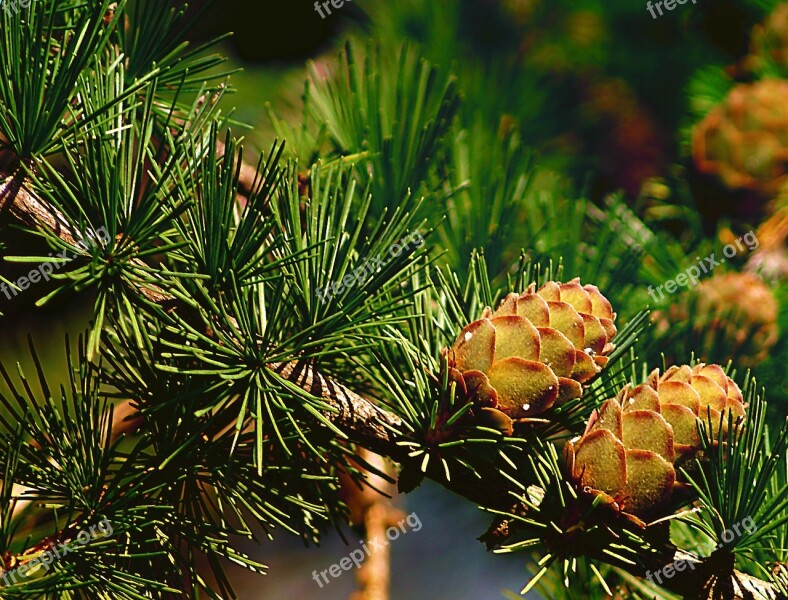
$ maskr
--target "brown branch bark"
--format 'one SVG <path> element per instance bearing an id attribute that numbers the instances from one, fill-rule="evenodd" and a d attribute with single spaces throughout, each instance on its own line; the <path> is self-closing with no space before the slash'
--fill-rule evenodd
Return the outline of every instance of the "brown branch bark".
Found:
<path id="1" fill-rule="evenodd" d="M 643 557 L 640 565 L 616 564 L 631 574 L 658 584 L 688 600 L 785 600 L 786 596 L 779 593 L 776 587 L 769 583 L 734 569 L 734 556 L 723 551 L 718 551 L 705 558 L 679 549 L 665 551 L 663 555 Z M 611 562 L 608 557 L 605 562 Z"/>
<path id="2" fill-rule="evenodd" d="M 334 409 L 325 416 L 355 443 L 402 464 L 413 463 L 408 455 L 409 447 L 397 443 L 408 438 L 401 419 L 396 415 L 383 409 L 340 383 L 326 377 L 305 365 L 287 363 L 268 366 L 312 394 L 322 398 Z M 731 569 L 733 575 L 725 580 L 721 579 L 709 561 L 701 562 L 690 554 L 676 551 L 657 558 L 650 557 L 644 566 L 616 565 L 639 577 L 646 577 L 647 572 L 661 571 L 678 560 L 693 560 L 698 563 L 698 568 L 682 572 L 667 580 L 666 587 L 689 598 L 722 598 L 733 600 L 776 600 L 783 598 L 771 584 Z M 77 241 L 68 227 L 67 221 L 30 192 L 20 169 L 10 176 L 0 173 L 0 212 L 5 210 L 28 226 L 55 233 L 60 238 L 70 243 Z M 505 478 L 492 472 L 480 476 L 467 470 L 458 470 L 452 481 L 447 481 L 438 461 L 431 461 L 425 476 L 438 482 L 454 492 L 472 501 L 490 508 L 506 510 L 512 507 L 512 486 Z M 159 288 L 143 289 L 143 294 L 153 302 L 171 305 L 174 298 Z M 130 429 L 127 410 L 119 413 L 118 425 L 128 432 L 144 424 L 138 419 Z M 717 581 L 706 596 L 705 586 L 716 577 Z M 608 555 L 597 557 L 606 562 L 611 562 Z"/>
<path id="3" fill-rule="evenodd" d="M 30 227 L 55 233 L 60 239 L 72 245 L 85 241 L 80 238 L 80 234 L 71 229 L 67 219 L 50 208 L 25 187 L 24 172 L 19 167 L 13 175 L 5 177 L 0 185 L 0 214 L 7 210 L 14 217 L 26 225 Z M 152 302 L 165 305 L 173 299 L 158 286 L 139 286 L 139 292 Z M 141 260 L 134 260 L 141 268 L 146 266 Z"/>

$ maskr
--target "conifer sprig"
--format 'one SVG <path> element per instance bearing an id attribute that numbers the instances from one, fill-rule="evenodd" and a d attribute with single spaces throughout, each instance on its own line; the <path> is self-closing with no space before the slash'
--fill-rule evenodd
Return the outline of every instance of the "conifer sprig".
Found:
<path id="1" fill-rule="evenodd" d="M 61 142 L 70 132 L 68 114 L 78 81 L 95 57 L 103 51 L 122 13 L 125 1 L 116 2 L 118 9 L 111 18 L 105 19 L 112 1 L 108 0 L 75 6 L 56 0 L 44 0 L 19 7 L 20 14 L 7 10 L 0 11 L 0 69 L 4 74 L 0 86 L 0 126 L 7 141 L 3 142 L 0 148 L 10 147 L 19 158 L 28 158 L 48 155 L 57 149 Z M 89 125 L 99 116 L 94 113 L 82 115 L 82 123 Z"/>
<path id="2" fill-rule="evenodd" d="M 645 317 L 628 307 L 604 371 L 585 381 L 582 396 L 516 424 L 460 395 L 445 352 L 465 325 L 507 296 L 559 277 L 582 275 L 626 298 L 641 253 L 615 258 L 629 241 L 616 218 L 607 219 L 587 203 L 559 200 L 561 189 L 533 191 L 530 157 L 514 136 L 503 136 L 488 162 L 479 157 L 491 136 L 472 143 L 465 138 L 473 128 L 458 110 L 459 95 L 454 77 L 422 60 L 415 49 L 348 46 L 329 77 L 315 68 L 305 94 L 304 122 L 293 141 L 300 162 L 285 159 L 286 147 L 277 143 L 251 167 L 220 106 L 227 89 L 212 71 L 221 61 L 183 43 L 183 11 L 172 2 L 101 3 L 37 0 L 14 22 L 0 12 L 0 62 L 12 76 L 0 83 L 0 135 L 14 171 L 3 173 L 0 204 L 55 251 L 67 251 L 75 257 L 42 297 L 95 291 L 92 328 L 70 356 L 68 378 L 56 386 L 34 354 L 35 378 L 0 367 L 7 393 L 0 396 L 0 553 L 5 571 L 29 563 L 53 542 L 69 544 L 80 529 L 106 517 L 115 532 L 60 560 L 53 569 L 2 591 L 4 597 L 141 598 L 179 594 L 235 597 L 221 558 L 260 573 L 265 568 L 239 551 L 240 543 L 288 532 L 312 543 L 347 520 L 337 483 L 340 471 L 363 483 L 359 446 L 378 452 L 401 464 L 400 489 L 410 490 L 424 478 L 433 479 L 496 515 L 496 529 L 486 538 L 508 551 L 543 549 L 533 587 L 555 562 L 567 580 L 579 554 L 593 560 L 587 567 L 606 589 L 600 562 L 639 576 L 685 555 L 671 543 L 666 521 L 683 503 L 674 503 L 650 526 L 606 512 L 567 476 L 554 442 L 583 432 L 583 421 L 628 380 Z M 701 502 L 724 525 L 752 510 L 764 530 L 730 548 L 751 573 L 782 557 L 788 490 L 781 464 L 787 431 L 773 444 L 765 433 L 762 405 L 752 397 L 755 415 L 742 432 L 703 445 L 711 463 L 690 474 Z M 731 568 L 729 575 L 774 598 L 775 587 Z M 674 588 L 686 591 L 698 582 L 677 579 Z M 197 567 L 202 556 L 210 566 L 210 578 Z M 599 244 L 585 247 L 579 239 L 591 234 Z M 107 239 L 86 245 L 103 228 Z M 712 521 L 695 521 L 717 535 Z M 443 222 L 444 205 L 455 211 Z"/>

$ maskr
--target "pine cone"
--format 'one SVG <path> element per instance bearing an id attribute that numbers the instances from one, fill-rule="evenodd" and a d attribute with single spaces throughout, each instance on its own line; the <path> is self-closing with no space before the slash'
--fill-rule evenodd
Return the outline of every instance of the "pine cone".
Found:
<path id="1" fill-rule="evenodd" d="M 696 291 L 697 297 L 697 310 L 693 320 L 693 326 L 698 333 L 705 334 L 709 345 L 713 343 L 719 344 L 720 331 L 730 355 L 743 365 L 752 365 L 765 358 L 779 337 L 778 318 L 778 305 L 773 293 L 758 277 L 752 274 L 732 272 L 714 276 L 701 282 Z"/>
<path id="2" fill-rule="evenodd" d="M 733 360 L 740 366 L 753 366 L 765 358 L 779 338 L 778 314 L 779 306 L 772 290 L 755 274 L 731 272 L 715 275 L 701 282 L 695 289 L 684 292 L 678 300 L 665 310 L 655 311 L 652 317 L 657 335 L 661 343 L 674 347 L 679 344 L 696 348 L 698 356 L 705 360 L 723 362 Z M 782 251 L 769 253 L 770 269 L 779 269 L 785 258 Z M 750 259 L 749 268 L 759 268 L 763 263 L 754 260 L 761 248 Z M 687 328 L 675 326 L 681 323 L 687 323 Z"/>
<path id="3" fill-rule="evenodd" d="M 729 189 L 752 191 L 767 199 L 772 198 L 787 179 L 788 163 L 788 80 L 765 79 L 751 84 L 741 84 L 735 87 L 724 101 L 710 112 L 693 130 L 693 155 L 695 164 L 700 172 L 717 176 Z"/>
<path id="4" fill-rule="evenodd" d="M 759 226 L 756 236 L 759 242 L 759 246 L 749 259 L 745 268 L 750 273 L 759 274 L 766 280 L 775 283 L 788 279 L 788 186 L 784 186 L 778 199 L 783 199 L 784 204 L 771 216 Z"/>
<path id="5" fill-rule="evenodd" d="M 512 418 L 535 417 L 557 403 L 582 396 L 582 385 L 596 375 L 607 362 L 607 356 L 615 346 L 611 342 L 616 332 L 615 315 L 609 302 L 594 285 L 582 286 L 576 279 L 566 284 L 549 282 L 537 291 L 533 285 L 523 294 L 509 294 L 494 313 L 489 306 L 483 311 L 482 318 L 465 327 L 448 353 L 450 376 L 458 383 L 458 389 L 479 406 L 497 409 Z"/>
<path id="6" fill-rule="evenodd" d="M 751 37 L 751 53 L 757 64 L 764 60 L 772 63 L 784 71 L 788 71 L 788 2 L 783 2 L 767 17 L 765 21 L 754 28 Z"/>
<path id="7" fill-rule="evenodd" d="M 591 415 L 584 434 L 578 439 L 567 442 L 564 449 L 564 459 L 569 477 L 578 487 L 603 498 L 609 506 L 615 503 L 628 515 L 644 516 L 665 505 L 671 497 L 676 481 L 675 463 L 693 455 L 701 446 L 697 425 L 699 421 L 705 428 L 710 414 L 714 437 L 719 433 L 721 415 L 726 413 L 722 420 L 723 438 L 727 432 L 727 410 L 738 420 L 746 413 L 742 395 L 735 382 L 727 377 L 720 366 L 699 364 L 694 367 L 672 367 L 660 378 L 657 369 L 650 375 L 647 382 L 634 388 L 626 387 L 614 398 L 608 400 Z"/>

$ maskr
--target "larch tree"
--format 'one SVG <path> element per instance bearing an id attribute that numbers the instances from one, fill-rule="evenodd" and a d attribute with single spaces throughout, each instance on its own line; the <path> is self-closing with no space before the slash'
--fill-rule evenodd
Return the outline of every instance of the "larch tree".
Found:
<path id="1" fill-rule="evenodd" d="M 176 1 L 6 0 L 0 13 L 0 194 L 3 227 L 19 229 L 37 254 L 2 247 L 5 260 L 26 264 L 27 276 L 1 281 L 0 305 L 25 294 L 41 304 L 72 295 L 92 301 L 93 321 L 81 338 L 66 340 L 67 380 L 53 380 L 31 344 L 34 373 L 0 366 L 0 548 L 3 598 L 100 598 L 237 597 L 224 570 L 228 560 L 262 575 L 267 568 L 239 551 L 240 543 L 291 534 L 312 543 L 349 520 L 339 481 L 362 489 L 374 478 L 395 483 L 406 493 L 430 478 L 491 514 L 480 540 L 498 552 L 522 552 L 533 558 L 523 592 L 537 585 L 551 597 L 783 598 L 788 590 L 784 556 L 788 534 L 787 430 L 768 431 L 764 389 L 736 370 L 687 358 L 655 369 L 637 357 L 640 338 L 648 338 L 647 313 L 627 300 L 645 294 L 634 273 L 646 254 L 668 273 L 673 266 L 656 236 L 615 197 L 602 209 L 539 178 L 531 155 L 513 130 L 490 131 L 461 112 L 462 80 L 422 59 L 416 47 L 387 48 L 350 42 L 330 70 L 314 68 L 305 87 L 302 119 L 294 124 L 270 115 L 281 140 L 253 160 L 236 134 L 244 128 L 225 108 L 230 87 L 214 44 L 189 46 L 183 8 Z"/>

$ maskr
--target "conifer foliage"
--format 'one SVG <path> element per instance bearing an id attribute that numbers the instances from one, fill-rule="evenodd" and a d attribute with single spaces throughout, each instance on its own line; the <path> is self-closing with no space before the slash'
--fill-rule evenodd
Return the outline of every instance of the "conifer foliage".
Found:
<path id="1" fill-rule="evenodd" d="M 257 158 L 248 156 L 228 107 L 229 75 L 211 43 L 197 47 L 187 44 L 185 9 L 175 0 L 99 1 L 35 0 L 0 14 L 0 225 L 21 229 L 37 253 L 2 247 L 4 258 L 36 269 L 42 280 L 1 281 L 10 290 L 34 295 L 39 306 L 70 295 L 92 302 L 92 326 L 78 339 L 63 340 L 69 377 L 54 381 L 31 342 L 32 372 L 0 364 L 0 598 L 236 598 L 224 569 L 229 561 L 263 575 L 268 569 L 239 550 L 248 542 L 292 534 L 311 544 L 348 521 L 337 478 L 346 474 L 363 485 L 370 472 L 388 477 L 363 459 L 364 448 L 395 462 L 400 491 L 410 491 L 428 477 L 491 513 L 491 527 L 480 537 L 498 552 L 524 552 L 535 559 L 525 587 L 557 585 L 554 597 L 597 580 L 589 597 L 603 597 L 611 581 L 660 597 L 786 597 L 785 542 L 788 529 L 787 429 L 768 432 L 764 389 L 731 368 L 699 364 L 668 369 L 661 378 L 637 358 L 638 336 L 648 336 L 645 313 L 632 299 L 639 254 L 622 259 L 627 244 L 616 209 L 607 214 L 548 186 L 534 189 L 537 171 L 515 132 L 492 134 L 461 112 L 461 80 L 423 59 L 416 47 L 387 48 L 350 42 L 327 75 L 315 67 L 305 88 L 302 120 L 295 125 L 270 115 L 281 138 Z M 679 558 L 698 566 L 656 587 L 645 577 Z M 730 542 L 726 532 L 749 516 L 755 529 Z M 721 545 L 707 558 L 692 543 L 703 535 Z"/>

